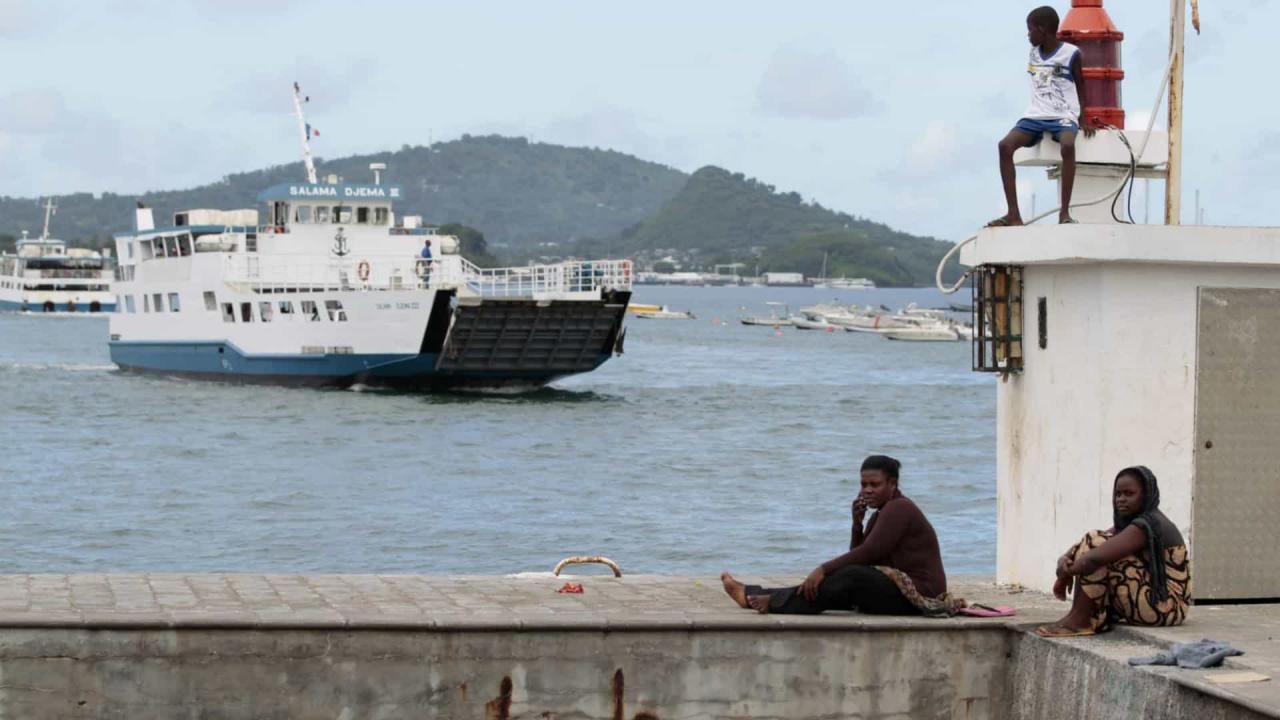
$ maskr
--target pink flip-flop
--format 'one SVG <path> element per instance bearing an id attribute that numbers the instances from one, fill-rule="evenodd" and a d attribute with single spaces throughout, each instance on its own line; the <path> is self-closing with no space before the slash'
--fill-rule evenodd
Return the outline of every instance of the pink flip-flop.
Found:
<path id="1" fill-rule="evenodd" d="M 985 618 L 1006 617 L 1014 616 L 1017 612 L 1015 608 L 1007 606 L 990 606 L 979 604 L 971 604 L 961 609 L 957 612 L 962 615 Z"/>

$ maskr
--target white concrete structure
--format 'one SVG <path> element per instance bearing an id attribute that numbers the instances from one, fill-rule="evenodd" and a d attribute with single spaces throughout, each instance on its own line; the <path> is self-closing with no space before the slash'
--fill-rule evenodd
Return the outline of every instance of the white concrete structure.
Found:
<path id="1" fill-rule="evenodd" d="M 1193 551 L 1193 584 L 1199 569 L 1216 572 L 1241 572 L 1241 553 L 1270 553 L 1270 548 L 1232 542 L 1211 557 L 1197 552 L 1194 513 L 1207 502 L 1236 492 L 1208 492 L 1196 474 L 1215 438 L 1198 437 L 1197 404 L 1206 402 L 1199 376 L 1206 351 L 1238 354 L 1242 380 L 1253 362 L 1276 362 L 1262 355 L 1273 338 L 1251 318 L 1229 330 L 1227 340 L 1206 349 L 1201 304 L 1217 288 L 1280 288 L 1280 229 L 1111 225 L 1050 226 L 988 229 L 961 252 L 961 264 L 1023 266 L 1024 369 L 998 383 L 998 581 L 1048 590 L 1054 578 L 1055 559 L 1087 530 L 1110 527 L 1112 479 L 1121 468 L 1141 463 L 1151 467 L 1160 480 L 1163 510 L 1180 527 Z M 1239 428 L 1241 418 L 1234 409 L 1228 418 L 1238 422 L 1233 437 L 1248 445 L 1231 453 L 1252 453 L 1254 471 L 1242 473 L 1241 492 L 1250 492 L 1245 482 L 1269 483 L 1255 497 L 1243 496 L 1233 512 L 1243 521 L 1256 507 L 1260 524 L 1266 508 L 1280 509 L 1280 485 L 1261 459 L 1274 443 Z M 1273 403 L 1260 401 L 1243 420 L 1245 425 L 1263 426 L 1279 415 Z M 1038 339 L 1039 298 L 1045 298 L 1045 347 Z M 1259 365 L 1264 382 L 1271 365 Z M 1264 294 L 1262 312 L 1271 312 Z"/>
<path id="2" fill-rule="evenodd" d="M 1135 177 L 1164 179 L 1168 156 L 1168 134 L 1163 132 L 1125 131 L 1123 135 L 1115 130 L 1100 130 L 1093 138 L 1078 137 L 1076 145 L 1077 172 L 1072 197 L 1072 205 L 1091 202 L 1102 197 L 1114 194 L 1118 185 L 1131 171 L 1132 165 L 1136 164 Z M 1040 143 L 1035 146 L 1017 151 L 1014 157 L 1015 165 L 1022 167 L 1049 167 L 1049 178 L 1058 179 L 1061 162 L 1061 147 L 1046 134 Z M 1082 223 L 1114 223 L 1109 201 L 1075 207 L 1071 210 L 1073 218 Z M 1060 182 L 1057 198 L 1061 198 Z"/>

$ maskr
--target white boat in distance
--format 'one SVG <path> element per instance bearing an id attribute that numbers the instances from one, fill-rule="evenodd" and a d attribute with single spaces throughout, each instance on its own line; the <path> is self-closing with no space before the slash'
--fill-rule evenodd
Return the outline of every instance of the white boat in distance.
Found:
<path id="1" fill-rule="evenodd" d="M 792 325 L 791 314 L 787 303 L 777 302 L 769 302 L 765 304 L 770 308 L 770 316 L 753 316 L 749 315 L 740 317 L 740 321 L 743 325 L 766 326 L 777 328 Z"/>
<path id="2" fill-rule="evenodd" d="M 49 225 L 56 208 L 51 199 L 46 201 L 43 231 L 38 239 L 27 238 L 26 233 L 16 243 L 15 253 L 0 255 L 0 310 L 36 313 L 85 314 L 109 313 L 115 309 L 116 299 L 111 290 L 113 271 L 108 257 L 97 251 L 79 248 L 68 248 L 64 241 L 50 237 Z"/>
<path id="3" fill-rule="evenodd" d="M 643 319 L 678 320 L 691 320 L 697 317 L 690 311 L 675 311 L 671 310 L 664 305 L 655 310 L 651 309 L 632 309 L 631 312 L 635 317 Z"/>
<path id="4" fill-rule="evenodd" d="M 927 342 L 957 342 L 964 339 L 961 333 L 956 326 L 947 324 L 929 324 L 891 329 L 882 333 L 883 337 L 889 340 L 900 341 Z"/>
<path id="5" fill-rule="evenodd" d="M 811 317 L 801 314 L 791 318 L 792 325 L 796 328 L 802 330 L 812 330 L 832 332 L 841 328 L 821 317 Z"/>
<path id="6" fill-rule="evenodd" d="M 876 289 L 876 284 L 871 280 L 867 278 L 847 278 L 842 277 L 829 279 L 825 281 L 825 287 L 833 289 L 850 289 L 854 290 L 867 289 Z"/>
<path id="7" fill-rule="evenodd" d="M 415 216 L 396 217 L 393 203 L 403 198 L 399 187 L 380 182 L 381 163 L 372 164 L 373 184 L 320 183 L 312 160 L 300 89 L 294 84 L 294 104 L 302 140 L 306 181 L 275 186 L 258 195 L 266 210 L 266 223 L 260 223 L 258 210 L 190 210 L 176 213 L 172 226 L 156 227 L 150 209 L 139 208 L 135 230 L 115 234 L 120 264 L 117 286 L 121 309 L 110 317 L 110 359 L 125 370 L 242 381 L 347 386 L 358 383 L 423 388 L 536 388 L 559 377 L 591 371 L 609 359 L 621 343 L 623 318 L 631 295 L 632 264 L 626 259 L 491 269 L 477 267 L 461 256 L 457 238 L 436 234 Z M 419 257 L 426 241 L 430 242 L 432 258 Z"/>

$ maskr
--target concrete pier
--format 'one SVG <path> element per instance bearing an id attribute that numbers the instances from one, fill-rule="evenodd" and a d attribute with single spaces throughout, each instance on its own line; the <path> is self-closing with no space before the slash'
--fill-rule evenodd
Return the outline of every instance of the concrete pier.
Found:
<path id="1" fill-rule="evenodd" d="M 0 576 L 0 720 L 12 718 L 555 718 L 974 718 L 1280 718 L 1280 688 L 1273 682 L 1218 686 L 1214 675 L 1248 669 L 1273 677 L 1280 672 L 1280 606 L 1201 607 L 1184 628 L 1157 630 L 1122 629 L 1104 637 L 1057 641 L 1039 639 L 1026 630 L 1062 615 L 1066 606 L 1042 595 L 970 580 L 953 583 L 953 590 L 973 602 L 1015 605 L 1020 615 L 1006 620 L 885 618 L 838 612 L 815 617 L 761 616 L 732 606 L 715 577 L 575 577 L 586 589 L 581 595 L 556 593 L 565 577 L 486 577 L 98 574 Z M 1205 637 L 1229 640 L 1249 654 L 1208 671 L 1129 668 L 1126 658 L 1155 652 L 1170 643 Z M 797 582 L 797 578 L 742 578 L 773 585 Z"/>

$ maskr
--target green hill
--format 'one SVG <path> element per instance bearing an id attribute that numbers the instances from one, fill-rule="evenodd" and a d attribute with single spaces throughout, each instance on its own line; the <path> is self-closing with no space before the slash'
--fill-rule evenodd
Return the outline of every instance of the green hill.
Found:
<path id="1" fill-rule="evenodd" d="M 491 248 L 516 247 L 614 234 L 652 214 L 686 184 L 686 173 L 613 151 L 530 143 L 520 138 L 462 136 L 460 140 L 390 152 L 317 161 L 320 175 L 336 174 L 349 182 L 371 182 L 370 162 L 387 163 L 382 182 L 402 185 L 406 197 L 398 205 L 398 213 L 423 215 L 431 223 L 457 223 L 482 230 Z M 59 209 L 50 229 L 55 236 L 80 244 L 100 246 L 108 243 L 111 233 L 131 228 L 136 199 L 155 209 L 157 220 L 163 222 L 180 209 L 256 207 L 257 192 L 277 183 L 296 182 L 305 177 L 301 162 L 231 175 L 213 184 L 184 190 L 128 195 L 79 193 L 55 198 Z M 40 233 L 43 215 L 37 199 L 0 197 L 0 234 Z"/>
<path id="2" fill-rule="evenodd" d="M 717 167 L 706 167 L 695 172 L 681 192 L 652 217 L 611 238 L 580 243 L 579 254 L 644 254 L 650 250 L 673 251 L 690 259 L 689 265 L 705 268 L 716 263 L 741 262 L 760 271 L 801 272 L 810 277 L 820 276 L 825 254 L 827 277 L 867 277 L 882 285 L 918 285 L 932 283 L 937 261 L 952 247 L 949 243 L 903 233 L 879 223 L 805 202 L 797 192 L 781 193 L 772 186 Z"/>

